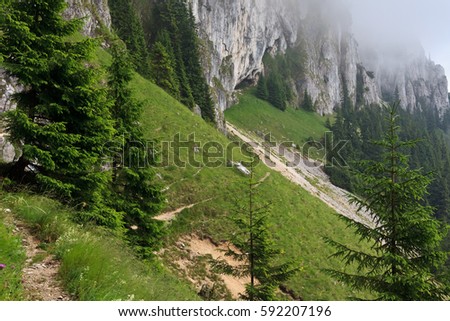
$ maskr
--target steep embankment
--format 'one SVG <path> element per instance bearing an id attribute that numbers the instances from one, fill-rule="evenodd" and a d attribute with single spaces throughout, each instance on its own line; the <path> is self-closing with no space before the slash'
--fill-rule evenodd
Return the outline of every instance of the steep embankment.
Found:
<path id="1" fill-rule="evenodd" d="M 13 194 L 0 192 L 0 203 L 9 210 L 7 216 L 0 212 L 1 223 L 0 228 L 0 259 L 6 266 L 0 273 L 1 286 L 0 299 L 9 300 L 69 300 L 93 301 L 126 300 L 166 301 L 171 300 L 199 300 L 193 288 L 185 280 L 181 280 L 162 266 L 159 260 L 143 262 L 136 258 L 123 240 L 98 228 L 78 225 L 69 220 L 74 213 L 57 202 L 41 196 L 22 194 Z M 6 231 L 2 223 L 7 225 Z M 4 252 L 8 257 L 3 257 Z"/>
<path id="2" fill-rule="evenodd" d="M 231 149 L 232 142 L 215 129 L 152 83 L 140 77 L 136 76 L 133 82 L 133 88 L 137 98 L 144 102 L 144 116 L 142 121 L 147 139 L 158 141 L 161 154 L 160 165 L 156 168 L 159 183 L 166 188 L 167 206 L 165 212 L 177 212 L 176 216 L 168 225 L 169 234 L 162 256 L 166 264 L 170 266 L 183 277 L 194 283 L 200 292 L 204 284 L 217 283 L 217 288 L 223 288 L 223 283 L 218 277 L 209 273 L 207 263 L 212 254 L 206 251 L 202 253 L 192 249 L 186 239 L 206 239 L 218 245 L 228 239 L 233 230 L 227 215 L 233 212 L 235 200 L 242 200 L 249 179 L 233 167 L 227 166 L 232 161 L 244 161 L 249 158 L 238 148 Z M 344 299 L 353 294 L 348 288 L 336 283 L 322 270 L 328 267 L 339 268 L 343 263 L 330 257 L 334 250 L 323 242 L 322 236 L 326 236 L 343 241 L 352 243 L 356 247 L 365 246 L 358 243 L 356 237 L 339 219 L 333 209 L 279 173 L 260 163 L 255 169 L 255 178 L 261 182 L 258 188 L 261 197 L 259 202 L 273 202 L 270 218 L 271 228 L 278 246 L 285 251 L 284 258 L 296 260 L 302 265 L 303 271 L 295 276 L 286 286 L 306 300 Z M 190 134 L 192 143 L 185 143 L 180 149 L 174 148 L 178 141 L 185 142 Z M 185 264 L 177 264 L 177 262 L 189 262 L 187 270 Z M 214 156 L 208 161 L 208 153 Z"/>
<path id="3" fill-rule="evenodd" d="M 235 135 L 243 141 L 251 145 L 260 158 L 264 162 L 291 181 L 299 185 L 312 195 L 317 197 L 340 214 L 356 220 L 370 224 L 371 218 L 366 214 L 357 212 L 357 207 L 349 202 L 348 192 L 332 184 L 323 170 L 324 164 L 319 160 L 309 159 L 307 155 L 301 154 L 309 152 L 320 159 L 324 157 L 324 150 L 316 151 L 324 146 L 316 147 L 309 145 L 308 140 L 320 141 L 328 130 L 325 126 L 325 119 L 313 113 L 289 108 L 284 112 L 257 98 L 250 93 L 245 93 L 240 96 L 240 103 L 226 111 L 227 128 L 231 134 Z M 262 137 L 270 133 L 273 145 L 269 150 L 267 144 Z M 270 159 L 266 156 L 270 154 Z"/>

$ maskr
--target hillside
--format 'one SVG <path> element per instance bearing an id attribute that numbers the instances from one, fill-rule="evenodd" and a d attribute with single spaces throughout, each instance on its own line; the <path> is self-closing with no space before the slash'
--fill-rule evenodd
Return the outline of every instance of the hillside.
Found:
<path id="1" fill-rule="evenodd" d="M 329 267 L 337 267 L 341 265 L 340 261 L 328 258 L 334 251 L 321 240 L 325 236 L 353 243 L 358 247 L 355 237 L 338 218 L 335 212 L 319 200 L 286 179 L 278 173 L 261 164 L 256 167 L 256 179 L 262 181 L 259 189 L 264 198 L 274 204 L 270 219 L 273 232 L 278 246 L 285 250 L 285 256 L 298 261 L 303 270 L 286 285 L 305 300 L 343 300 L 354 294 L 347 288 L 333 282 L 323 269 Z M 195 285 L 199 291 L 204 281 L 201 276 L 204 269 L 204 259 L 199 261 L 186 276 L 175 263 L 178 257 L 186 255 L 176 247 L 180 239 L 196 235 L 203 239 L 210 239 L 216 244 L 229 238 L 230 232 L 227 216 L 233 207 L 232 198 L 238 198 L 247 178 L 234 168 L 226 166 L 225 159 L 220 159 L 225 163 L 217 167 L 207 167 L 199 154 L 193 155 L 200 161 L 200 166 L 187 165 L 184 169 L 172 163 L 156 169 L 160 178 L 160 184 L 166 187 L 167 206 L 164 211 L 170 211 L 193 203 L 198 205 L 183 211 L 171 222 L 167 224 L 168 232 L 162 257 L 164 264 L 172 269 L 181 278 L 192 279 L 192 274 L 200 274 L 195 279 Z M 215 129 L 191 112 L 155 85 L 136 74 L 133 81 L 133 90 L 137 98 L 144 102 L 144 114 L 142 120 L 146 138 L 152 141 L 156 139 L 160 143 L 173 141 L 174 135 L 180 133 L 182 138 L 194 133 L 200 150 L 207 142 L 216 142 L 224 146 L 232 142 Z M 143 293 L 143 297 L 152 300 L 176 299 L 175 293 L 178 286 L 174 284 L 175 288 L 165 297 L 156 296 L 150 297 Z M 39 202 L 34 207 L 53 212 L 44 205 L 45 201 L 24 196 L 24 202 Z M 172 160 L 174 155 L 179 154 L 182 161 L 187 159 L 186 149 L 176 153 L 171 148 L 168 153 Z M 85 296 L 78 294 L 80 298 L 91 299 L 105 299 L 113 297 Z M 62 256 L 62 262 L 68 272 L 72 270 L 71 264 L 64 264 L 69 258 Z M 233 160 L 246 160 L 240 151 L 236 151 Z M 79 268 L 86 268 L 95 262 L 83 262 Z M 100 61 L 106 62 L 110 59 L 102 53 Z M 84 247 L 76 243 L 67 245 L 71 248 Z M 67 237 L 65 232 L 55 238 L 58 239 Z M 154 282 L 156 277 L 150 274 L 148 278 Z M 23 198 L 11 195 L 7 199 Z M 97 255 L 103 256 L 101 246 Z M 32 216 L 28 220 L 37 220 Z M 200 258 L 208 253 L 200 254 Z M 79 242 L 83 242 L 82 236 Z"/>
<path id="2" fill-rule="evenodd" d="M 108 300 L 178 301 L 191 300 L 347 300 L 351 298 L 398 300 L 447 299 L 450 292 L 450 260 L 445 248 L 450 248 L 450 235 L 446 229 L 450 216 L 450 144 L 450 109 L 445 72 L 420 51 L 392 74 L 381 60 L 372 66 L 369 55 L 360 60 L 358 44 L 352 33 L 349 9 L 334 2 L 263 0 L 253 3 L 247 0 L 88 1 L 56 0 L 53 7 L 41 0 L 32 7 L 19 1 L 8 1 L 0 18 L 0 267 L 0 300 Z M 337 11 L 336 17 L 329 15 L 330 6 Z M 291 276 L 291 267 L 299 269 Z"/>
<path id="3" fill-rule="evenodd" d="M 273 209 L 270 217 L 272 228 L 278 246 L 286 251 L 286 256 L 301 262 L 303 270 L 287 285 L 305 300 L 342 300 L 351 295 L 348 289 L 340 285 L 336 285 L 323 271 L 326 267 L 339 267 L 341 262 L 328 258 L 334 251 L 323 242 L 322 237 L 327 236 L 354 243 L 358 247 L 355 237 L 338 218 L 335 212 L 319 200 L 289 181 L 281 175 L 260 163 L 256 169 L 256 180 L 266 179 L 258 187 L 265 200 L 273 202 Z M 193 155 L 201 162 L 200 166 L 187 165 L 185 169 L 172 165 L 157 169 L 162 178 L 161 182 L 167 189 L 167 212 L 181 207 L 193 204 L 199 204 L 181 212 L 173 222 L 169 223 L 169 235 L 166 245 L 170 251 L 182 236 L 194 234 L 209 238 L 218 243 L 229 238 L 231 231 L 227 229 L 228 223 L 227 216 L 233 208 L 233 202 L 229 199 L 238 198 L 247 178 L 234 168 L 227 167 L 225 159 L 221 159 L 225 164 L 215 168 L 206 166 L 198 155 Z M 148 139 L 156 139 L 161 142 L 169 142 L 178 132 L 184 138 L 193 133 L 200 149 L 210 142 L 217 142 L 225 146 L 231 141 L 151 83 L 138 76 L 134 79 L 134 89 L 137 97 L 145 102 L 143 123 Z M 234 161 L 245 159 L 241 152 L 234 154 Z M 187 156 L 185 150 L 180 153 L 182 160 Z M 169 254 L 170 261 L 174 261 L 173 255 Z M 169 155 L 174 155 L 172 148 Z"/>
<path id="4" fill-rule="evenodd" d="M 256 98 L 253 90 L 248 90 L 239 95 L 239 103 L 224 112 L 227 120 L 249 131 L 264 133 L 262 134 L 271 133 L 273 139 L 280 143 L 285 142 L 292 142 L 298 146 L 302 146 L 310 140 L 320 141 L 327 129 L 325 125 L 326 120 L 332 119 L 332 116 L 324 117 L 312 112 L 307 112 L 301 109 L 288 108 L 285 112 L 273 107 L 269 102 Z"/>

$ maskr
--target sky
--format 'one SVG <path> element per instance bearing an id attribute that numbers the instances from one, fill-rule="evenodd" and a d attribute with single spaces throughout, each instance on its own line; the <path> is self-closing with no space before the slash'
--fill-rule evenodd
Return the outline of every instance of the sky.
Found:
<path id="1" fill-rule="evenodd" d="M 369 38 L 381 40 L 390 43 L 401 43 L 408 39 L 418 38 L 424 48 L 426 55 L 430 57 L 436 63 L 441 65 L 445 68 L 447 77 L 450 81 L 450 0 L 345 0 L 349 3 L 352 13 L 354 30 L 356 38 L 360 41 L 364 38 Z"/>

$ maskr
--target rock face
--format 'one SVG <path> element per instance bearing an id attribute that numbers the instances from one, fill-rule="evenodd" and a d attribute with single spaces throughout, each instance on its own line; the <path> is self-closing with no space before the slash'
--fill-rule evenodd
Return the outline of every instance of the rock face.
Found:
<path id="1" fill-rule="evenodd" d="M 367 48 L 363 49 L 361 55 L 366 66 L 375 72 L 377 89 L 381 96 L 386 97 L 397 94 L 403 108 L 410 110 L 424 106 L 434 106 L 439 112 L 441 116 L 449 106 L 448 89 L 448 83 L 444 68 L 427 58 L 423 49 L 420 44 L 399 47 L 395 50 L 378 46 L 377 49 Z"/>
<path id="2" fill-rule="evenodd" d="M 369 77 L 361 76 L 366 74 L 365 70 L 360 61 L 358 50 L 358 44 L 351 33 L 350 16 L 345 12 L 336 8 L 332 11 L 335 16 L 330 16 L 330 11 L 328 7 L 317 5 L 310 5 L 300 27 L 302 36 L 299 40 L 299 44 L 306 50 L 306 63 L 305 74 L 302 78 L 297 80 L 297 89 L 300 94 L 306 89 L 315 102 L 317 111 L 322 114 L 330 114 L 336 106 L 340 104 L 344 89 L 348 90 L 348 95 L 356 104 L 356 96 L 358 73 L 362 79 L 364 88 L 364 101 L 369 104 L 380 102 L 376 90 L 375 84 Z"/>
<path id="3" fill-rule="evenodd" d="M 93 37 L 97 36 L 100 28 L 105 28 L 110 29 L 111 25 L 111 18 L 107 0 L 66 0 L 68 6 L 64 14 L 65 17 L 70 19 L 77 18 L 81 18 L 85 19 L 84 27 L 82 31 L 84 35 L 88 36 Z"/>
<path id="4" fill-rule="evenodd" d="M 0 69 L 0 114 L 4 112 L 15 108 L 15 103 L 11 100 L 14 93 L 20 90 L 20 87 L 15 80 L 7 75 L 3 69 Z"/>
<path id="5" fill-rule="evenodd" d="M 254 82 L 263 68 L 262 59 L 267 50 L 274 52 L 284 52 L 288 46 L 292 45 L 296 42 L 299 23 L 298 15 L 299 11 L 295 10 L 290 10 L 287 4 L 291 1 L 281 0 L 238 0 L 234 1 L 220 0 L 191 0 L 194 15 L 199 23 L 199 30 L 200 36 L 204 41 L 204 49 L 206 56 L 204 65 L 207 79 L 212 87 L 216 89 L 216 97 L 221 112 L 233 102 L 232 93 L 239 84 L 246 81 Z"/>
<path id="6" fill-rule="evenodd" d="M 290 46 L 301 45 L 306 54 L 304 75 L 295 80 L 295 88 L 299 96 L 306 89 L 315 102 L 317 111 L 322 114 L 329 114 L 340 103 L 344 88 L 356 104 L 358 87 L 360 102 L 366 104 L 379 103 L 386 94 L 393 95 L 397 86 L 404 108 L 411 108 L 421 101 L 432 102 L 441 112 L 448 107 L 447 82 L 443 68 L 424 58 L 423 54 L 404 60 L 402 65 L 391 68 L 389 55 L 382 53 L 361 54 L 358 44 L 353 36 L 350 12 L 337 0 L 324 0 L 320 1 L 308 0 L 289 1 L 277 0 L 190 0 L 204 46 L 206 76 L 216 95 L 219 114 L 233 103 L 235 90 L 242 82 L 255 83 L 263 67 L 262 58 L 266 52 L 275 53 L 283 52 Z"/>

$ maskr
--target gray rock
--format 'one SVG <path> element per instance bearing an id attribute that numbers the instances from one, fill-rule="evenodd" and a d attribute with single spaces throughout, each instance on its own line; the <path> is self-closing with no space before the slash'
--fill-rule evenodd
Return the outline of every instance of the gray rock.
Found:
<path id="1" fill-rule="evenodd" d="M 1 151 L 2 155 L 1 160 L 6 163 L 10 163 L 14 161 L 16 154 L 16 152 L 14 146 L 9 142 L 4 142 L 6 143 L 2 146 L 1 147 Z"/>
<path id="2" fill-rule="evenodd" d="M 357 76 L 361 77 L 364 90 L 363 99 L 366 104 L 380 103 L 383 93 L 393 94 L 398 86 L 403 108 L 415 107 L 417 102 L 422 100 L 435 105 L 442 113 L 448 106 L 447 81 L 443 68 L 426 59 L 423 51 L 409 57 L 401 57 L 403 64 L 394 68 L 389 63 L 392 58 L 387 52 L 368 52 L 366 47 L 361 51 L 352 31 L 350 11 L 337 0 L 312 1 L 308 0 L 289 1 L 283 0 L 190 0 L 199 28 L 199 35 L 203 40 L 204 64 L 206 77 L 214 91 L 214 97 L 217 103 L 217 118 L 223 117 L 223 111 L 236 102 L 236 87 L 243 82 L 255 83 L 263 69 L 262 58 L 266 52 L 273 54 L 285 52 L 286 48 L 295 44 L 301 44 L 305 51 L 305 74 L 295 81 L 294 88 L 301 100 L 305 88 L 315 103 L 317 111 L 321 114 L 330 114 L 336 106 L 340 104 L 344 87 L 348 89 L 349 97 L 356 103 Z"/>
<path id="3" fill-rule="evenodd" d="M 71 19 L 76 18 L 85 18 L 85 23 L 82 31 L 84 35 L 92 37 L 98 36 L 99 32 L 99 28 L 106 27 L 104 28 L 111 29 L 111 18 L 109 9 L 108 4 L 106 0 L 66 0 L 68 6 L 65 12 L 64 11 L 64 16 Z"/>

